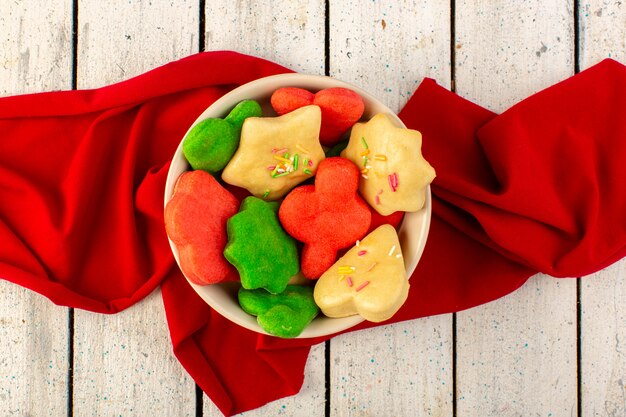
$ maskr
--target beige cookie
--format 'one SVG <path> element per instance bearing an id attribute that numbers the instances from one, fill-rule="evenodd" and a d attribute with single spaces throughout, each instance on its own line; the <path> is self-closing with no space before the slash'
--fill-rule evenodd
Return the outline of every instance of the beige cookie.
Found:
<path id="1" fill-rule="evenodd" d="M 309 105 L 278 117 L 251 117 L 246 119 L 243 125 L 238 149 L 222 173 L 222 179 L 227 183 L 244 188 L 257 197 L 267 200 L 275 200 L 283 196 L 299 183 L 312 177 L 315 173 L 319 162 L 325 158 L 324 152 L 319 140 L 321 113 L 319 106 Z"/>
<path id="2" fill-rule="evenodd" d="M 353 126 L 349 142 L 342 155 L 358 165 L 362 173 L 359 186 L 359 190 L 364 199 L 378 212 L 383 215 L 388 215 L 397 211 L 411 212 L 420 210 L 424 206 L 426 188 L 436 176 L 433 168 L 423 157 L 421 151 L 422 140 L 421 133 L 415 130 L 396 127 L 388 116 L 382 113 L 376 115 L 366 123 L 358 123 Z"/>
<path id="3" fill-rule="evenodd" d="M 382 225 L 369 234 L 354 246 L 317 280 L 314 291 L 315 302 L 326 316 L 337 318 L 359 314 L 368 321 L 380 322 L 391 318 L 407 299 L 409 286 L 399 240 L 395 229 L 389 225 Z"/>

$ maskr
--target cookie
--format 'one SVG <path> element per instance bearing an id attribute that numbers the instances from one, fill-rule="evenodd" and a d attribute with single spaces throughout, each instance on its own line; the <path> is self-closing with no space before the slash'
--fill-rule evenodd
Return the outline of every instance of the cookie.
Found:
<path id="1" fill-rule="evenodd" d="M 192 128 L 183 140 L 183 154 L 194 170 L 204 170 L 212 174 L 219 172 L 225 167 L 237 149 L 239 142 L 241 129 L 244 121 L 249 117 L 258 117 L 262 115 L 260 104 L 253 100 L 244 100 L 236 105 L 224 119 L 218 118 L 209 118 L 200 122 Z"/>
<path id="2" fill-rule="evenodd" d="M 332 146 L 341 140 L 342 136 L 360 119 L 364 111 L 364 102 L 359 94 L 349 89 L 338 87 L 323 89 L 314 94 L 302 88 L 287 87 L 276 90 L 271 97 L 271 105 L 279 115 L 285 114 L 301 107 L 312 104 L 320 107 L 322 115 L 320 137 L 320 142 L 325 146 Z"/>
<path id="3" fill-rule="evenodd" d="M 252 290 L 240 289 L 238 295 L 239 303 L 243 310 L 252 315 L 257 316 L 257 320 L 262 329 L 272 335 L 284 338 L 298 337 L 304 329 L 319 313 L 319 309 L 313 299 L 313 287 L 306 286 L 289 285 L 281 294 L 271 294 L 262 289 Z"/>
<path id="4" fill-rule="evenodd" d="M 358 123 L 353 126 L 348 145 L 341 155 L 349 159 L 359 166 L 362 175 L 359 186 L 360 193 L 364 198 L 376 211 L 385 216 L 397 211 L 413 212 L 421 209 L 424 205 L 427 187 L 435 177 L 435 170 L 424 158 L 421 152 L 422 137 L 419 131 L 397 127 L 387 115 L 381 113 L 376 115 L 366 123 Z"/>
<path id="5" fill-rule="evenodd" d="M 164 217 L 167 234 L 178 250 L 180 267 L 185 276 L 192 282 L 199 285 L 212 284 L 226 280 L 232 280 L 236 278 L 236 272 L 223 256 L 223 251 L 227 241 L 226 224 L 228 218 L 237 213 L 239 206 L 238 200 L 230 193 L 221 186 L 213 176 L 203 171 L 189 171 L 182 174 L 175 185 L 172 197 L 165 207 Z"/>
<path id="6" fill-rule="evenodd" d="M 326 157 L 319 141 L 319 132 L 321 120 L 321 112 L 318 106 L 306 106 L 278 117 L 247 118 L 243 125 L 239 147 L 222 173 L 222 179 L 227 183 L 246 189 L 255 196 L 269 201 L 279 199 L 297 185 L 313 176 L 320 161 Z"/>
<path id="7" fill-rule="evenodd" d="M 320 163 L 314 185 L 305 185 L 295 189 L 287 195 L 280 206 L 279 215 L 280 220 L 287 233 L 304 244 L 301 256 L 301 271 L 308 279 L 316 279 L 333 264 L 340 249 L 348 247 L 367 233 L 371 220 L 371 215 L 367 205 L 357 192 L 360 174 L 358 168 L 349 160 L 339 157 L 327 158 Z"/>
<path id="8" fill-rule="evenodd" d="M 255 289 L 262 288 L 273 294 L 282 292 L 286 287 L 290 278 L 299 272 L 299 258 L 295 241 L 282 228 L 277 218 L 278 202 L 266 202 L 251 195 L 242 202 L 239 212 L 230 218 L 227 223 L 228 242 L 224 250 L 224 256 L 238 270 L 243 288 L 248 289 Z"/>
<path id="9" fill-rule="evenodd" d="M 335 318 L 351 316 L 358 314 L 368 321 L 379 322 L 389 319 L 396 313 L 406 300 L 408 296 L 409 285 L 398 237 L 394 227 L 384 224 L 369 234 L 353 247 L 319 278 L 315 285 L 314 294 L 315 302 L 326 316 Z"/>

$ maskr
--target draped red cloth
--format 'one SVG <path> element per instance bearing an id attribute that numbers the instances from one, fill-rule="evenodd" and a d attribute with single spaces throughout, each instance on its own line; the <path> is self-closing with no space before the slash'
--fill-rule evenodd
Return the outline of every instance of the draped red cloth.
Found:
<path id="1" fill-rule="evenodd" d="M 209 308 L 188 285 L 173 261 L 163 226 L 163 192 L 169 160 L 188 127 L 207 106 L 232 88 L 260 77 L 289 71 L 271 62 L 231 52 L 211 52 L 194 55 L 117 84 L 94 90 L 44 93 L 0 98 L 0 277 L 42 294 L 56 304 L 111 314 L 133 305 L 160 284 L 175 356 L 226 416 L 242 412 L 299 391 L 310 346 L 324 339 L 286 340 L 261 336 L 234 325 Z M 420 130 L 424 136 L 423 152 L 439 174 L 433 184 L 433 218 L 426 250 L 412 278 L 408 301 L 391 322 L 462 310 L 502 297 L 520 287 L 533 273 L 542 272 L 555 276 L 582 276 L 603 268 L 626 255 L 626 98 L 626 68 L 610 59 L 530 97 L 499 116 L 452 93 L 426 78 L 399 115 L 408 127 Z"/>

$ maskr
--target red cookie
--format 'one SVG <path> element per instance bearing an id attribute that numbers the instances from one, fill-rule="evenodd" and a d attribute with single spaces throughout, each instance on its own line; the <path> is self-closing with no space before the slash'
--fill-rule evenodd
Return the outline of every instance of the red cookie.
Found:
<path id="1" fill-rule="evenodd" d="M 223 251 L 227 242 L 226 223 L 229 218 L 238 212 L 239 204 L 236 198 L 219 184 L 211 174 L 201 170 L 184 172 L 178 180 L 174 188 L 173 196 L 166 206 L 164 214 L 166 231 L 169 237 L 178 249 L 180 267 L 187 278 L 195 284 L 204 285 L 225 281 L 237 280 L 236 270 L 226 260 L 223 255 Z"/>
<path id="2" fill-rule="evenodd" d="M 357 193 L 360 172 L 357 166 L 347 159 L 339 157 L 326 158 L 319 164 L 314 185 L 307 185 L 296 188 L 287 195 L 279 209 L 279 218 L 286 231 L 297 240 L 304 242 L 304 247 L 301 256 L 301 270 L 303 275 L 311 279 L 319 278 L 335 261 L 339 250 L 352 245 L 367 233 L 371 220 L 371 214 L 367 204 Z"/>
<path id="3" fill-rule="evenodd" d="M 320 141 L 322 145 L 331 146 L 337 143 L 345 132 L 353 126 L 361 117 L 364 111 L 364 103 L 360 95 L 349 89 L 338 87 L 321 90 L 314 94 L 304 89 L 292 87 L 285 87 L 275 91 L 271 98 L 271 104 L 275 111 L 280 115 L 287 113 L 301 107 L 313 104 L 320 107 L 322 115 L 320 135 Z"/>

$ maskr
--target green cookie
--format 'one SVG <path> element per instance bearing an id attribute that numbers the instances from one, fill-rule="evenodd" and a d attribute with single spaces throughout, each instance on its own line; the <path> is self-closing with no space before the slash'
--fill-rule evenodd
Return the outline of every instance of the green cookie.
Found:
<path id="1" fill-rule="evenodd" d="M 244 100 L 236 105 L 224 119 L 216 118 L 205 119 L 192 128 L 183 141 L 183 154 L 194 170 L 204 170 L 214 175 L 225 167 L 237 149 L 239 143 L 241 128 L 245 119 L 249 117 L 259 117 L 263 114 L 259 103 L 253 100 Z"/>
<path id="2" fill-rule="evenodd" d="M 238 269 L 242 285 L 246 289 L 252 289 L 263 288 L 274 294 L 284 291 L 290 278 L 299 271 L 299 258 L 295 240 L 282 229 L 277 214 L 279 206 L 277 202 L 266 202 L 256 197 L 250 196 L 245 199 L 241 205 L 239 212 L 227 221 L 228 242 L 224 251 L 225 258 Z"/>
<path id="3" fill-rule="evenodd" d="M 339 156 L 340 156 L 341 152 L 346 148 L 348 144 L 348 143 L 349 142 L 346 140 L 339 142 L 325 152 L 326 159 L 327 158 Z"/>
<path id="4" fill-rule="evenodd" d="M 284 338 L 292 338 L 298 336 L 309 323 L 317 316 L 319 309 L 313 299 L 313 287 L 305 286 L 288 285 L 283 293 L 273 295 L 261 289 L 251 290 L 240 289 L 238 295 L 240 306 L 249 314 L 257 316 L 258 323 L 267 333 Z"/>

